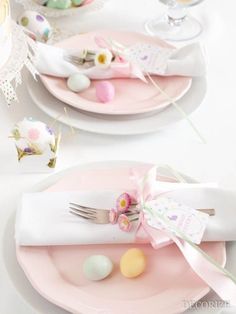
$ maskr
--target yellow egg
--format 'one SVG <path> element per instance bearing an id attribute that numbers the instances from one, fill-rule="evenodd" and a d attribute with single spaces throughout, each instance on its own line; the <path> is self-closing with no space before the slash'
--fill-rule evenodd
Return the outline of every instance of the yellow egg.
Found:
<path id="1" fill-rule="evenodd" d="M 120 263 L 120 270 L 123 276 L 129 278 L 134 278 L 140 275 L 145 271 L 146 265 L 146 258 L 142 250 L 136 248 L 132 248 L 127 251 L 126 252 L 121 258 Z"/>

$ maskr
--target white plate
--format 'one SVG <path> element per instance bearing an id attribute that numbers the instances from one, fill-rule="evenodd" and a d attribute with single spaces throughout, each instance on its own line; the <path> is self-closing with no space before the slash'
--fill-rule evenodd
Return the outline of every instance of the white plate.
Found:
<path id="1" fill-rule="evenodd" d="M 83 130 L 95 133 L 118 135 L 128 135 L 141 134 L 155 132 L 169 125 L 177 122 L 183 119 L 183 117 L 172 105 L 162 111 L 155 114 L 143 114 L 118 117 L 120 116 L 110 116 L 108 117 L 104 115 L 92 114 L 78 110 L 69 106 L 55 98 L 47 91 L 41 82 L 30 79 L 27 84 L 29 93 L 32 99 L 39 108 L 51 117 L 65 124 L 70 123 L 70 126 Z M 189 90 L 178 102 L 178 103 L 188 116 L 199 107 L 205 96 L 207 86 L 205 77 L 193 79 L 191 88 Z M 70 118 L 69 121 L 64 111 L 64 107 L 67 107 Z"/>

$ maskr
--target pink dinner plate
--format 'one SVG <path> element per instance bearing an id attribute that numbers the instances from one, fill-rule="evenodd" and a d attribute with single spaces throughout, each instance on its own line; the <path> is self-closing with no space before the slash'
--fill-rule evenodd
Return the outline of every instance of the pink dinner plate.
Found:
<path id="1" fill-rule="evenodd" d="M 194 302 L 200 299 L 209 292 L 209 287 L 194 273 L 177 248 L 174 244 L 157 250 L 148 245 L 103 245 L 73 246 L 25 247 L 17 247 L 17 258 L 26 275 L 33 286 L 40 294 L 53 303 L 72 313 L 89 314 L 143 314 L 152 313 L 171 314 L 183 312 Z M 123 190 L 135 188 L 130 180 L 130 168 L 135 168 L 143 174 L 151 165 L 137 164 L 133 166 L 127 166 L 115 164 L 111 167 L 106 167 L 98 164 L 94 169 L 79 167 L 72 170 L 48 188 L 48 191 L 81 190 L 101 190 L 106 189 Z M 91 282 L 84 278 L 82 271 L 82 264 L 85 258 L 94 254 L 104 254 L 110 257 L 114 263 L 115 268 L 112 274 L 104 280 L 99 282 Z M 139 247 L 144 251 L 148 261 L 147 269 L 141 276 L 134 279 L 123 278 L 119 270 L 119 261 L 122 254 L 131 247 Z M 223 242 L 203 243 L 201 248 L 223 265 L 225 261 L 225 246 Z M 162 180 L 170 180 L 160 176 Z"/>
<path id="2" fill-rule="evenodd" d="M 96 80 L 93 81 L 90 88 L 80 93 L 75 93 L 69 90 L 66 84 L 66 79 L 42 75 L 41 78 L 45 86 L 52 95 L 65 103 L 78 109 L 100 114 L 117 115 L 137 114 L 150 112 L 154 111 L 157 112 L 167 107 L 170 103 L 163 94 L 158 91 L 151 83 L 147 84 L 138 79 L 112 79 L 116 92 L 114 99 L 110 102 L 105 104 L 101 103 L 96 100 L 95 88 Z M 68 49 L 76 49 L 85 47 L 90 49 L 97 48 L 94 41 L 95 35 L 100 35 L 106 38 L 111 38 L 127 46 L 135 44 L 138 42 L 149 43 L 153 45 L 157 45 L 163 47 L 173 47 L 161 40 L 141 34 L 128 32 L 102 31 L 98 31 L 74 36 L 57 44 L 57 46 Z M 169 77 L 153 76 L 153 78 L 160 87 L 174 100 L 178 100 L 187 92 L 191 85 L 192 79 L 189 77 L 173 76 Z"/>

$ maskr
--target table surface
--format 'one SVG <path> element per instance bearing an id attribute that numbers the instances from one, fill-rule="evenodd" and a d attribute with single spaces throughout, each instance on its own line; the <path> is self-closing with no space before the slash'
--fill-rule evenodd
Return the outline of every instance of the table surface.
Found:
<path id="1" fill-rule="evenodd" d="M 200 107 L 191 117 L 207 141 L 207 144 L 202 144 L 185 121 L 180 122 L 154 134 L 134 136 L 109 136 L 92 134 L 78 130 L 75 135 L 71 135 L 69 128 L 63 126 L 63 136 L 56 172 L 79 163 L 104 160 L 135 160 L 169 165 L 203 182 L 218 182 L 220 186 L 236 188 L 236 155 L 235 144 L 236 124 L 235 120 L 236 110 L 234 71 L 236 64 L 236 44 L 235 37 L 236 21 L 235 16 L 236 0 L 206 0 L 202 4 L 191 9 L 192 13 L 204 24 L 204 33 L 199 39 L 206 48 L 208 63 L 208 89 L 205 99 Z M 19 103 L 7 107 L 2 97 L 0 101 L 0 188 L 1 193 L 0 202 L 0 238 L 11 247 L 11 232 L 6 236 L 4 229 L 7 219 L 15 210 L 20 194 L 36 183 L 47 177 L 47 174 L 22 174 L 18 172 L 14 145 L 8 137 L 10 131 L 14 123 L 26 116 L 31 116 L 40 120 L 50 123 L 51 119 L 39 110 L 29 98 L 25 83 L 18 88 Z M 63 18 L 53 22 L 73 32 L 77 29 L 81 32 L 99 29 L 113 29 L 132 30 L 144 32 L 143 26 L 145 21 L 162 13 L 165 8 L 156 0 L 118 0 L 110 0 L 102 10 L 84 15 L 72 23 L 70 18 Z M 8 274 L 7 269 L 13 268 L 16 262 L 14 256 L 6 258 L 1 240 L 0 249 L 0 313 L 8 314 L 59 313 L 67 313 L 45 301 L 32 289 L 30 298 L 34 308 L 18 292 Z M 233 264 L 236 254 L 235 245 L 228 245 L 228 264 L 230 269 L 236 272 L 236 268 Z M 22 6 L 12 3 L 13 16 L 15 17 L 22 12 Z M 212 313 L 236 313 L 228 309 L 218 310 Z M 207 308 L 206 313 L 211 313 Z"/>

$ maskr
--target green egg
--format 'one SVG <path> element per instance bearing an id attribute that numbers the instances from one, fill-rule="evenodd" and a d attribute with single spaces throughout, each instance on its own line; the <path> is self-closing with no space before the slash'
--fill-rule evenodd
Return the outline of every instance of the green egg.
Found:
<path id="1" fill-rule="evenodd" d="M 95 281 L 99 281 L 104 279 L 110 275 L 113 269 L 113 264 L 111 260 L 106 256 L 102 255 L 94 255 L 89 257 L 84 261 L 83 268 L 83 272 L 85 276 L 88 280 Z"/>
<path id="2" fill-rule="evenodd" d="M 78 6 L 82 5 L 84 1 L 85 0 L 72 0 L 73 5 Z"/>
<path id="3" fill-rule="evenodd" d="M 62 9 L 68 9 L 72 4 L 71 0 L 49 0 L 47 3 L 47 7 L 51 8 Z"/>

